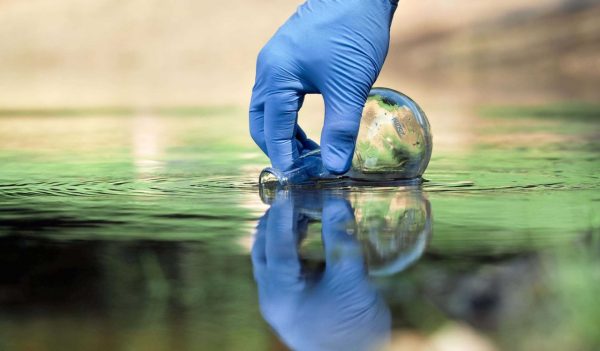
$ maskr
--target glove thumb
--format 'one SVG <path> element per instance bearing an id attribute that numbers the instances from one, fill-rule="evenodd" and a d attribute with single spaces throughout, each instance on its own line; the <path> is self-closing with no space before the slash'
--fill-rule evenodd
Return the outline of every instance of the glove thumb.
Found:
<path id="1" fill-rule="evenodd" d="M 340 104 L 335 101 L 328 101 L 327 96 L 325 99 L 325 118 L 321 141 L 321 148 L 323 163 L 326 169 L 334 174 L 342 174 L 348 171 L 351 165 L 358 133 L 360 125 L 360 121 L 367 93 L 364 98 L 354 99 L 354 103 L 348 104 L 344 103 Z"/>

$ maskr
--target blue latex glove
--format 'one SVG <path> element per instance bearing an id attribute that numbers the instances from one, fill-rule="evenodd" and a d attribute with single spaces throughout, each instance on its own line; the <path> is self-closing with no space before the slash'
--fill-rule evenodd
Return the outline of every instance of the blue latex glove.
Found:
<path id="1" fill-rule="evenodd" d="M 258 57 L 256 79 L 250 109 L 250 132 L 255 142 L 269 157 L 274 168 L 284 171 L 289 170 L 295 159 L 304 152 L 318 147 L 316 143 L 310 140 L 297 124 L 298 111 L 301 107 L 306 94 L 322 93 L 325 104 L 325 118 L 321 141 L 323 164 L 333 174 L 344 174 L 350 167 L 363 108 L 369 92 L 381 69 L 388 51 L 390 25 L 398 0 L 307 0 L 278 31 L 262 50 Z"/>
<path id="2" fill-rule="evenodd" d="M 252 251 L 254 274 L 258 288 L 260 309 L 265 319 L 292 350 L 370 350 L 388 341 L 391 327 L 391 318 L 389 308 L 369 280 L 359 243 L 348 231 L 355 223 L 352 209 L 346 199 L 338 196 L 325 196 L 303 192 L 295 195 L 282 192 L 283 196 L 277 196 L 271 207 L 259 222 L 256 239 Z M 326 263 L 324 273 L 309 272 L 302 265 L 298 248 L 306 233 L 309 219 L 322 214 L 322 233 Z"/>

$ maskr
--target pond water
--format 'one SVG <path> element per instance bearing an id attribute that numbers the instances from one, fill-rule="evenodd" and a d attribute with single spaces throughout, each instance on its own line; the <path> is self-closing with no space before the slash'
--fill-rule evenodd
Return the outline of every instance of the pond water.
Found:
<path id="1" fill-rule="evenodd" d="M 0 350 L 468 350 L 594 350 L 600 348 L 600 269 L 600 108 L 591 105 L 557 104 L 534 107 L 488 106 L 424 106 L 433 125 L 434 153 L 422 187 L 355 187 L 260 194 L 256 183 L 260 169 L 268 163 L 249 139 L 244 109 L 226 107 L 205 109 L 45 111 L 3 111 L 0 118 Z"/>

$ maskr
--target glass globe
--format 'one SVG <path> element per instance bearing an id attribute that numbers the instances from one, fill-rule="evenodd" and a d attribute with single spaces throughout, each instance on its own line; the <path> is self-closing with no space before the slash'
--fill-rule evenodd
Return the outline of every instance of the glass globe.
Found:
<path id="1" fill-rule="evenodd" d="M 409 179 L 421 177 L 428 165 L 432 150 L 432 138 L 429 123 L 425 114 L 419 106 L 409 97 L 392 89 L 382 88 L 373 88 L 370 93 L 364 108 L 350 175 L 351 178 L 371 180 L 402 179 Z"/>
<path id="2" fill-rule="evenodd" d="M 370 93 L 364 108 L 351 170 L 342 176 L 332 175 L 323 167 L 320 150 L 313 150 L 299 157 L 289 171 L 281 171 L 267 166 L 259 176 L 260 187 L 279 187 L 313 185 L 321 181 L 337 184 L 347 180 L 354 184 L 376 184 L 393 180 L 419 182 L 430 160 L 432 149 L 432 138 L 429 123 L 425 114 L 417 104 L 407 96 L 394 90 L 385 88 L 373 88 Z"/>

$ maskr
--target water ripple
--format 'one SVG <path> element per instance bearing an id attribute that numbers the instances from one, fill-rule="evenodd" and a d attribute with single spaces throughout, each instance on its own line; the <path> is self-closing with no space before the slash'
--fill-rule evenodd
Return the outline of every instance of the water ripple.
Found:
<path id="1" fill-rule="evenodd" d="M 256 181 L 233 176 L 198 177 L 178 178 L 157 177 L 123 180 L 94 179 L 83 181 L 79 179 L 73 180 L 44 180 L 25 182 L 0 183 L 0 197 L 12 198 L 36 196 L 67 196 L 65 197 L 120 195 L 143 196 L 193 196 L 199 192 L 208 193 L 224 192 L 234 190 L 256 192 Z"/>
<path id="2" fill-rule="evenodd" d="M 93 196 L 114 196 L 177 197 L 196 196 L 200 194 L 212 194 L 216 195 L 231 192 L 256 194 L 258 189 L 257 179 L 252 175 L 238 175 L 222 176 L 167 177 L 150 177 L 134 179 L 92 179 L 88 180 L 74 179 L 27 181 L 0 183 L 0 197 L 11 198 L 42 196 L 76 197 Z M 422 188 L 427 192 L 480 192 L 503 191 L 501 192 L 548 190 L 578 190 L 594 188 L 594 184 L 570 184 L 563 182 L 550 182 L 528 183 L 523 180 L 523 184 L 498 185 L 492 184 L 481 184 L 468 180 L 454 180 L 444 179 L 444 181 L 425 180 Z M 330 185 L 336 189 L 356 191 L 386 191 L 399 188 L 398 184 L 376 184 L 377 186 L 364 183 L 344 183 Z"/>

